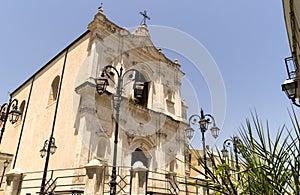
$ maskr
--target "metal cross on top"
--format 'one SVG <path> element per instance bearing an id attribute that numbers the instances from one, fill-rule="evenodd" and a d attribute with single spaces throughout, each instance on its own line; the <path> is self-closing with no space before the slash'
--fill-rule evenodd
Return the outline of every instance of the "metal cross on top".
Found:
<path id="1" fill-rule="evenodd" d="M 140 12 L 140 14 L 144 17 L 143 20 L 143 24 L 146 25 L 146 21 L 147 19 L 150 20 L 150 18 L 147 14 L 146 10 L 143 11 L 145 12 Z"/>

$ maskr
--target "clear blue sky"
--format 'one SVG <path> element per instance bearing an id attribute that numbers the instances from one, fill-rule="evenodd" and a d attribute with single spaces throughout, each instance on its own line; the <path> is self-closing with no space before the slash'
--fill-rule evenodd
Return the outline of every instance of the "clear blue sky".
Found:
<path id="1" fill-rule="evenodd" d="M 166 1 L 151 0 L 146 1 L 138 0 L 123 1 L 111 0 L 103 0 L 105 16 L 120 26 L 129 28 L 139 25 L 141 21 L 140 11 L 146 10 L 151 18 L 149 25 L 162 25 L 175 28 L 187 33 L 197 39 L 208 50 L 218 66 L 223 78 L 226 90 L 227 100 L 227 110 L 224 124 L 221 129 L 220 137 L 217 141 L 218 145 L 235 132 L 250 114 L 250 112 L 256 110 L 263 120 L 269 120 L 274 131 L 285 122 L 290 123 L 286 108 L 290 108 L 290 103 L 282 92 L 280 86 L 287 76 L 284 64 L 284 58 L 290 55 L 281 2 L 272 0 L 264 1 L 259 0 L 245 1 L 238 0 L 226 1 L 217 0 L 207 1 Z M 9 98 L 7 93 L 14 90 L 53 57 L 81 34 L 86 31 L 88 23 L 92 20 L 101 1 L 91 0 L 54 0 L 48 1 L 32 0 L 20 1 L 2 0 L 0 4 L 0 44 L 1 73 L 0 80 L 0 103 L 6 102 Z M 208 114 L 211 109 L 211 98 L 207 85 L 202 77 L 192 75 L 192 64 L 182 57 L 170 52 L 170 59 L 179 58 L 183 70 L 196 89 L 200 104 Z M 196 112 L 193 105 L 189 105 L 190 109 L 189 114 Z M 197 137 L 193 142 L 201 142 Z M 190 96 L 185 92 L 184 97 Z"/>

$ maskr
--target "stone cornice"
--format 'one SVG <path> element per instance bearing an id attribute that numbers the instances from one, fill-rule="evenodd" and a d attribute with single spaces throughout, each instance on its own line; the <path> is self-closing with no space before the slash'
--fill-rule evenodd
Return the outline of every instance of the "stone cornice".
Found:
<path id="1" fill-rule="evenodd" d="M 93 82 L 91 81 L 95 79 L 91 78 L 90 79 L 81 84 L 75 88 L 75 92 L 79 94 L 82 92 L 79 92 L 87 87 L 92 88 L 94 88 L 96 92 L 96 86 L 95 82 Z"/>

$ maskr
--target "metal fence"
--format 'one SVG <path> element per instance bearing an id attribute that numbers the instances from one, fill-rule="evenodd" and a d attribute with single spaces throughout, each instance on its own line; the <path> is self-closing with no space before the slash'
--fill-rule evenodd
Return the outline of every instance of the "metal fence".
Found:
<path id="1" fill-rule="evenodd" d="M 117 167 L 117 176 L 116 180 L 117 184 L 117 194 L 131 195 L 138 194 L 160 195 L 165 194 L 175 195 L 192 194 L 202 194 L 197 187 L 188 185 L 186 184 L 192 180 L 189 177 L 181 176 L 172 173 L 153 171 L 137 171 L 130 167 Z M 58 194 L 56 195 L 69 194 L 79 195 L 84 194 L 85 187 L 87 180 L 85 168 L 71 168 L 69 169 L 64 169 L 48 170 L 49 179 L 48 177 L 45 189 L 46 189 L 47 194 Z M 21 194 L 27 195 L 40 194 L 40 188 L 43 171 L 37 171 L 35 172 L 26 172 L 20 189 Z M 111 166 L 104 166 L 102 172 L 97 177 L 100 182 L 98 188 L 100 194 L 110 194 Z"/>
<path id="2" fill-rule="evenodd" d="M 83 194 L 85 185 L 84 181 L 86 176 L 84 168 L 71 168 L 69 169 L 63 169 L 49 170 L 47 175 L 50 175 L 50 178 L 47 178 L 47 182 L 45 187 L 47 194 L 77 194 L 75 195 Z M 39 194 L 41 185 L 43 171 L 37 171 L 35 172 L 25 172 L 24 175 L 25 176 L 22 182 L 22 186 L 20 190 L 21 194 L 30 195 L 35 194 Z"/>
<path id="3" fill-rule="evenodd" d="M 187 185 L 188 182 L 191 182 L 191 178 L 187 176 L 180 176 L 173 173 L 162 172 L 154 171 L 139 171 L 139 174 L 131 168 L 133 167 L 117 167 L 117 191 L 116 189 L 117 194 L 141 194 L 138 192 L 143 192 L 142 194 L 152 194 L 150 195 L 159 194 L 181 195 L 186 194 L 197 194 L 201 191 L 197 187 L 193 186 Z M 103 182 L 103 194 L 109 194 L 110 190 L 109 181 L 110 183 L 110 171 L 112 167 L 106 165 L 104 173 L 105 182 Z"/>

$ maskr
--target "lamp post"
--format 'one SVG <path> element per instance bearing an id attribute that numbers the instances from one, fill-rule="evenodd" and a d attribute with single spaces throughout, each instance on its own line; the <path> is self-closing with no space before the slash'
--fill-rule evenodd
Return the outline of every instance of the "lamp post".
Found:
<path id="1" fill-rule="evenodd" d="M 47 174 L 49 161 L 50 159 L 50 154 L 52 155 L 56 152 L 57 146 L 55 144 L 55 139 L 52 134 L 49 139 L 44 142 L 44 146 L 43 147 L 40 151 L 40 155 L 41 157 L 42 158 L 46 156 L 45 164 L 43 174 L 42 181 L 41 185 L 40 194 L 46 194 L 45 187 Z"/>
<path id="2" fill-rule="evenodd" d="M 208 171 L 206 155 L 205 132 L 208 130 L 208 126 L 212 123 L 212 127 L 210 128 L 212 136 L 215 138 L 217 138 L 219 134 L 220 129 L 216 126 L 215 120 L 213 116 L 209 114 L 204 114 L 203 109 L 201 109 L 200 114 L 201 115 L 196 114 L 192 115 L 189 119 L 189 125 L 192 126 L 198 125 L 200 129 L 202 137 L 203 156 L 205 172 L 205 179 L 207 179 L 207 171 Z M 193 128 L 189 128 L 185 130 L 186 134 L 186 136 L 190 139 L 192 138 L 195 130 Z M 209 190 L 207 187 L 207 194 L 209 194 Z"/>
<path id="3" fill-rule="evenodd" d="M 1 130 L 0 139 L 0 143 L 1 145 L 2 138 L 4 133 L 7 120 L 9 119 L 9 121 L 13 124 L 17 122 L 19 117 L 21 114 L 21 113 L 18 109 L 18 100 L 16 99 L 12 99 L 12 97 L 10 97 L 10 99 L 8 103 L 4 103 L 0 108 L 0 126 L 2 126 Z"/>
<path id="4" fill-rule="evenodd" d="M 133 69 L 126 70 L 123 74 L 123 67 L 121 67 L 119 71 L 113 66 L 111 65 L 106 65 L 103 70 L 100 78 L 95 79 L 96 85 L 96 89 L 99 95 L 102 95 L 106 90 L 106 88 L 109 84 L 108 79 L 112 80 L 112 82 L 114 82 L 112 78 L 111 77 L 115 75 L 115 72 L 117 75 L 116 94 L 112 95 L 112 99 L 115 111 L 115 125 L 114 142 L 113 159 L 113 163 L 111 179 L 110 184 L 110 193 L 111 195 L 115 195 L 116 193 L 116 184 L 117 186 L 116 177 L 117 177 L 116 173 L 117 151 L 118 138 L 119 128 L 119 123 L 120 107 L 122 99 L 123 80 L 126 73 L 131 72 L 136 72 L 137 74 L 137 71 Z M 144 88 L 144 85 L 140 83 L 135 83 L 134 87 L 134 91 L 136 95 L 141 94 Z"/>
<path id="5" fill-rule="evenodd" d="M 240 170 L 238 160 L 238 154 L 240 153 L 238 149 L 239 139 L 237 136 L 233 136 L 235 137 L 227 139 L 223 142 L 223 147 L 222 151 L 221 151 L 224 158 L 228 158 L 229 157 L 229 153 L 227 149 L 225 148 L 230 147 L 231 147 L 231 145 L 233 146 L 233 150 L 235 157 L 235 166 L 237 171 L 239 171 Z M 238 180 L 240 180 L 240 177 L 238 173 Z"/>
<path id="6" fill-rule="evenodd" d="M 3 170 L 0 183 L 0 188 L 2 185 L 3 179 L 4 177 L 5 171 L 8 166 L 10 162 L 7 160 L 5 160 L 3 164 Z"/>

